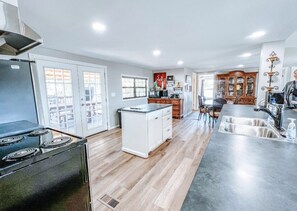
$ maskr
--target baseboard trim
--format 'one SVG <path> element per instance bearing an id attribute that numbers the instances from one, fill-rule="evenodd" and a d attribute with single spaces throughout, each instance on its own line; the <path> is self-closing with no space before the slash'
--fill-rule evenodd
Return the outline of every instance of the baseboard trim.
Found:
<path id="1" fill-rule="evenodd" d="M 143 153 L 133 150 L 123 147 L 122 146 L 122 151 L 126 151 L 125 152 L 139 156 L 143 158 L 148 158 L 148 154 Z"/>
<path id="2" fill-rule="evenodd" d="M 183 117 L 185 117 L 191 114 L 192 113 L 194 112 L 192 111 L 188 113 L 183 115 Z"/>
<path id="3" fill-rule="evenodd" d="M 121 125 L 117 125 L 109 127 L 108 126 L 108 130 L 111 130 L 119 127 Z"/>

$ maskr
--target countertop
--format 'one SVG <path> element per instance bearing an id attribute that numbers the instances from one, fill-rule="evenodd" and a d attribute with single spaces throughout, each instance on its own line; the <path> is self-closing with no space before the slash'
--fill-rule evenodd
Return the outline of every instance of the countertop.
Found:
<path id="1" fill-rule="evenodd" d="M 243 136 L 220 133 L 218 129 L 223 115 L 257 118 L 268 118 L 266 113 L 253 111 L 254 106 L 232 105 L 224 105 L 219 119 L 214 129 L 208 145 L 182 207 L 182 211 L 195 210 L 297 210 L 297 144 Z M 285 110 L 285 129 L 289 122 L 286 118 L 290 117 L 297 118 L 297 113 L 291 110 Z"/>
<path id="2" fill-rule="evenodd" d="M 125 108 L 122 109 L 122 111 L 134 112 L 143 113 L 147 113 L 162 109 L 168 107 L 172 106 L 172 104 L 158 104 L 152 103 L 150 104 L 146 104 L 134 106 L 129 107 Z"/>

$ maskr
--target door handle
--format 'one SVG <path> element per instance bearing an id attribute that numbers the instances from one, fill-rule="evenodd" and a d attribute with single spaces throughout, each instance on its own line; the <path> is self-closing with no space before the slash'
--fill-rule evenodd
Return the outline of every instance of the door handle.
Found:
<path id="1" fill-rule="evenodd" d="M 81 104 L 81 106 L 84 106 L 86 104 Z"/>
<path id="2" fill-rule="evenodd" d="M 155 117 L 156 121 L 158 118 L 159 117 Z"/>

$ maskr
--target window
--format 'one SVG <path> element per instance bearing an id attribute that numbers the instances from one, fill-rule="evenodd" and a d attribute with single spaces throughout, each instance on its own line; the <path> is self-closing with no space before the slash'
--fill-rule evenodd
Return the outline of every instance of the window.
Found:
<path id="1" fill-rule="evenodd" d="M 214 75 L 202 75 L 200 76 L 199 77 L 199 83 L 201 84 L 200 87 L 199 93 L 206 99 L 210 99 L 210 100 L 214 98 L 213 96 L 214 88 Z"/>
<path id="2" fill-rule="evenodd" d="M 147 97 L 148 89 L 148 79 L 146 78 L 137 77 L 127 76 L 122 76 L 122 91 L 123 99 L 127 99 L 140 98 Z"/>

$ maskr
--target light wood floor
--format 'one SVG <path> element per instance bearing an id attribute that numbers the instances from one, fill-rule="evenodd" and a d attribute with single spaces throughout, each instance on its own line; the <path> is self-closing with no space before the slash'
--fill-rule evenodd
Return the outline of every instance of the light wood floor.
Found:
<path id="1" fill-rule="evenodd" d="M 98 201 L 105 193 L 120 201 L 115 210 L 140 211 L 146 210 L 150 211 L 169 210 L 180 210 L 185 197 L 199 164 L 208 142 L 210 136 L 211 128 L 201 120 L 198 123 L 198 114 L 194 113 L 189 116 L 181 120 L 173 119 L 173 139 L 165 143 L 152 153 L 148 159 L 144 159 L 121 151 L 121 129 L 114 129 L 88 138 L 89 154 L 89 167 L 91 192 L 94 210 L 107 210 L 112 210 Z"/>

